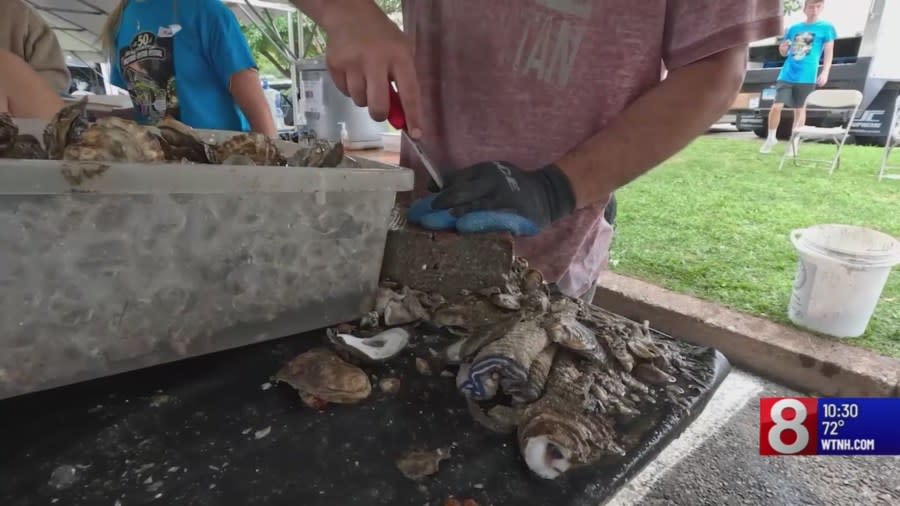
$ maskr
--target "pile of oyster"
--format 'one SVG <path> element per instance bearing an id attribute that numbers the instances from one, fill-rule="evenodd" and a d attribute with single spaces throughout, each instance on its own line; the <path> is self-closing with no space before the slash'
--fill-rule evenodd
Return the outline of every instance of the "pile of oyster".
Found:
<path id="1" fill-rule="evenodd" d="M 0 113 L 0 158 L 156 163 L 192 163 L 207 164 L 314 167 L 337 167 L 344 159 L 343 144 L 314 139 L 305 140 L 291 156 L 285 156 L 273 140 L 264 135 L 250 132 L 236 135 L 221 143 L 205 140 L 190 127 L 172 118 L 166 118 L 155 126 L 144 126 L 134 121 L 113 117 L 102 117 L 93 122 L 89 117 L 86 98 L 61 109 L 47 125 L 43 133 L 43 144 L 33 136 L 19 134 L 17 125 L 9 115 Z"/>
<path id="2" fill-rule="evenodd" d="M 364 400 L 372 390 L 361 367 L 367 363 L 388 361 L 398 356 L 413 339 L 440 336 L 443 343 L 430 368 L 455 368 L 455 373 L 438 375 L 455 377 L 457 390 L 464 396 L 474 419 L 488 429 L 503 433 L 517 432 L 520 452 L 528 467 L 538 476 L 552 480 L 570 469 L 607 459 L 620 457 L 640 443 L 647 430 L 671 410 L 688 410 L 687 391 L 701 387 L 703 362 L 678 348 L 675 342 L 650 334 L 647 322 L 640 324 L 559 293 L 553 293 L 541 274 L 519 257 L 504 286 L 464 293 L 449 299 L 390 282 L 382 282 L 374 311 L 354 324 L 343 324 L 326 332 L 331 351 L 323 347 L 310 353 L 328 357 L 336 372 L 324 373 L 307 368 L 302 381 L 291 375 L 290 363 L 277 377 L 295 385 L 309 406 L 320 407 L 326 402 L 348 402 L 347 384 L 354 383 L 352 402 Z M 337 375 L 352 379 L 333 380 Z"/>

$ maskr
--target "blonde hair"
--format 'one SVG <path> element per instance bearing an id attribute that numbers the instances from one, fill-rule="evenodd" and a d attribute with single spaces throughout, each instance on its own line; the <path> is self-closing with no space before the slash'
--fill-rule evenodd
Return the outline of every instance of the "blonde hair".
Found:
<path id="1" fill-rule="evenodd" d="M 103 53 L 111 64 L 116 57 L 116 39 L 121 21 L 122 15 L 128 0 L 121 0 L 118 4 L 109 14 L 102 30 L 101 37 Z"/>

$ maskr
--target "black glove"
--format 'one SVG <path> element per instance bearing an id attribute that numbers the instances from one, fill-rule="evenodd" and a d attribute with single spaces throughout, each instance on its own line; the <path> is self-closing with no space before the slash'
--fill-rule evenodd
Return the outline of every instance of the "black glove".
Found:
<path id="1" fill-rule="evenodd" d="M 458 218 L 475 211 L 493 211 L 511 213 L 527 219 L 539 230 L 573 212 L 575 205 L 575 196 L 569 180 L 558 166 L 551 164 L 536 171 L 525 171 L 508 162 L 492 161 L 475 164 L 462 170 L 445 174 L 445 187 L 433 200 L 430 207 L 434 210 L 447 209 L 451 215 Z"/>

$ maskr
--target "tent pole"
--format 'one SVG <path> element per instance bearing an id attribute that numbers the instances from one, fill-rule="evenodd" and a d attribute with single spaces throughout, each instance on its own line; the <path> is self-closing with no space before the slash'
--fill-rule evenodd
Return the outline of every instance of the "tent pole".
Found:
<path id="1" fill-rule="evenodd" d="M 298 83 L 297 60 L 293 58 L 290 62 L 291 82 L 291 98 L 294 130 L 298 133 L 301 126 L 301 113 L 300 108 L 301 102 L 298 98 Z M 302 24 L 301 15 L 299 11 L 296 12 L 296 22 L 299 36 L 295 37 L 294 29 L 295 27 L 295 12 L 287 12 L 288 35 L 289 37 L 289 45 L 294 54 L 299 54 L 297 41 L 298 37 L 302 42 Z"/>

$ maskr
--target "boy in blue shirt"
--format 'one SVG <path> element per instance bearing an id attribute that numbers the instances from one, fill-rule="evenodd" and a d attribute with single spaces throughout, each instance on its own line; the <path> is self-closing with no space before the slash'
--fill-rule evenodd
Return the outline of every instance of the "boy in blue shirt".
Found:
<path id="1" fill-rule="evenodd" d="M 277 135 L 273 119 L 259 80 L 255 62 L 235 16 L 220 0 L 122 0 L 110 15 L 104 30 L 104 46 L 110 59 L 112 84 L 128 90 L 134 104 L 133 117 L 143 123 L 154 124 L 167 115 L 196 128 L 242 131 L 252 130 L 273 137 Z"/>
<path id="2" fill-rule="evenodd" d="M 769 114 L 768 123 L 768 137 L 760 149 L 760 153 L 769 153 L 777 143 L 776 134 L 781 118 L 782 109 L 786 106 L 794 109 L 794 117 L 793 128 L 804 126 L 806 117 L 805 100 L 815 89 L 817 85 L 821 87 L 827 83 L 833 58 L 833 49 L 836 31 L 832 24 L 819 18 L 824 8 L 825 0 L 805 0 L 804 10 L 807 20 L 789 27 L 784 40 L 779 47 L 780 54 L 787 58 L 782 68 L 776 83 L 776 97 Z M 817 75 L 820 60 L 824 52 L 823 70 Z M 793 146 L 788 146 L 788 154 L 792 155 Z"/>

